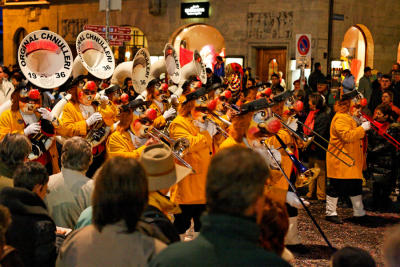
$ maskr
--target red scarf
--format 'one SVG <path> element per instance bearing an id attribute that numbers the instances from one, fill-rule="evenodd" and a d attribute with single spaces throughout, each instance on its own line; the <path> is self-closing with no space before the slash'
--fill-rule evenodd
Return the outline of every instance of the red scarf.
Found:
<path id="1" fill-rule="evenodd" d="M 312 131 L 310 129 L 314 130 L 315 116 L 319 111 L 318 108 L 317 110 L 311 111 L 309 113 L 304 124 L 306 125 L 304 126 L 303 127 L 303 132 L 307 135 L 311 135 L 312 133 Z"/>

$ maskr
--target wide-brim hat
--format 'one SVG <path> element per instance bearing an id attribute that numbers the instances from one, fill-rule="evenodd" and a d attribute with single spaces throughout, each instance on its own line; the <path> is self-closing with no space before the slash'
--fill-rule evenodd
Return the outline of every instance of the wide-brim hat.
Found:
<path id="1" fill-rule="evenodd" d="M 162 143 L 149 146 L 145 148 L 141 156 L 140 161 L 146 171 L 148 181 L 149 191 L 155 191 L 163 189 L 167 189 L 179 182 L 192 172 L 189 168 L 176 164 L 173 157 L 171 149 L 167 146 Z"/>

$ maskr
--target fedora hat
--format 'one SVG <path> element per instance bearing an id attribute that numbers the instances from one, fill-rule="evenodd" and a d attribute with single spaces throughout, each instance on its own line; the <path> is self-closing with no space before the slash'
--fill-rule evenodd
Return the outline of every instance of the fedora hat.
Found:
<path id="1" fill-rule="evenodd" d="M 163 143 L 149 146 L 145 148 L 141 156 L 140 161 L 146 171 L 148 180 L 149 191 L 155 191 L 168 188 L 177 183 L 191 173 L 190 169 L 175 163 L 173 155 L 171 150 L 168 146 Z"/>

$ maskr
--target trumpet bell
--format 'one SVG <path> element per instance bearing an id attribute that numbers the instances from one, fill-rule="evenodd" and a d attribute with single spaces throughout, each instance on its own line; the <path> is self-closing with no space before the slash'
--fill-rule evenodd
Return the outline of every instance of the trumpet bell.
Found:
<path id="1" fill-rule="evenodd" d="M 33 84 L 41 88 L 52 89 L 60 86 L 66 82 L 71 74 L 72 70 L 72 60 L 73 58 L 71 50 L 66 41 L 59 35 L 53 32 L 45 30 L 40 30 L 28 34 L 20 43 L 17 56 L 19 65 L 25 77 Z"/>
<path id="2" fill-rule="evenodd" d="M 299 188 L 307 186 L 313 181 L 317 178 L 320 172 L 320 168 L 311 168 L 309 169 L 303 173 L 302 173 L 297 176 L 295 184 L 296 188 Z"/>
<path id="3" fill-rule="evenodd" d="M 80 33 L 77 38 L 76 45 L 76 49 L 80 60 L 85 69 L 93 75 L 99 79 L 106 79 L 112 76 L 115 68 L 115 60 L 111 49 L 107 42 L 98 34 L 89 30 L 85 30 Z"/>

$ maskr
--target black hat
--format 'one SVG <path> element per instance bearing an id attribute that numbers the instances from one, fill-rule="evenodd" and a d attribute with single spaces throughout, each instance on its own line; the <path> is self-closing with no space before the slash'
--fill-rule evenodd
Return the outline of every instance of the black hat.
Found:
<path id="1" fill-rule="evenodd" d="M 354 90 L 351 91 L 346 93 L 343 93 L 340 99 L 343 100 L 347 100 L 351 99 L 350 100 L 356 97 L 359 93 L 358 91 L 354 89 Z"/>
<path id="2" fill-rule="evenodd" d="M 190 93 L 186 96 L 186 100 L 182 103 L 184 104 L 190 101 L 195 100 L 205 95 L 209 92 L 206 88 L 202 87 L 200 88 L 199 88 L 195 91 Z"/>
<path id="3" fill-rule="evenodd" d="M 317 80 L 317 84 L 328 84 L 328 80 L 324 77 L 321 77 Z"/>
<path id="4" fill-rule="evenodd" d="M 139 107 L 142 106 L 146 106 L 146 107 L 150 106 L 151 102 L 152 101 L 143 101 L 143 100 L 139 98 L 131 101 L 127 104 L 123 105 L 120 107 L 122 111 L 125 111 L 134 110 Z"/>
<path id="5" fill-rule="evenodd" d="M 112 84 L 107 88 L 105 90 L 105 94 L 109 94 L 116 91 L 120 89 L 119 85 L 117 84 Z"/>
<path id="6" fill-rule="evenodd" d="M 153 79 L 148 83 L 146 88 L 150 88 L 150 87 L 154 86 L 159 82 L 158 79 Z"/>
<path id="7" fill-rule="evenodd" d="M 277 102 L 276 103 L 285 101 L 285 100 L 293 95 L 294 90 L 286 90 L 283 92 L 278 94 L 273 97 L 273 102 Z"/>
<path id="8" fill-rule="evenodd" d="M 244 104 L 240 107 L 240 114 L 245 114 L 249 112 L 255 111 L 268 108 L 269 107 L 271 107 L 275 104 L 270 102 L 265 98 L 261 98 Z"/>
<path id="9" fill-rule="evenodd" d="M 367 66 L 367 67 L 364 68 L 364 73 L 372 70 L 371 68 Z"/>

